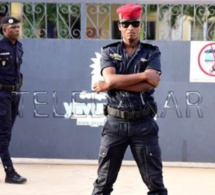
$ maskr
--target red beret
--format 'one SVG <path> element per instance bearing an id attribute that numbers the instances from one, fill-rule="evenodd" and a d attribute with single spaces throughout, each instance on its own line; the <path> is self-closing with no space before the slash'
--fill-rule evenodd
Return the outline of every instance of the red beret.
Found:
<path id="1" fill-rule="evenodd" d="M 123 6 L 122 6 L 117 9 L 117 13 L 119 14 L 119 19 L 120 21 L 127 20 L 134 20 L 139 19 L 141 18 L 142 6 L 133 4 L 127 4 Z"/>

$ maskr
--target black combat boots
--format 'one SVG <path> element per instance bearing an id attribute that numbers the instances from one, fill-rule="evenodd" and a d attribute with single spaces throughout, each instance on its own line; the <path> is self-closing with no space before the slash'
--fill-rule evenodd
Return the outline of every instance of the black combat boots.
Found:
<path id="1" fill-rule="evenodd" d="M 27 180 L 27 179 L 21 176 L 17 173 L 13 167 L 7 167 L 5 170 L 6 174 L 5 183 L 20 184 L 22 184 L 26 182 Z"/>

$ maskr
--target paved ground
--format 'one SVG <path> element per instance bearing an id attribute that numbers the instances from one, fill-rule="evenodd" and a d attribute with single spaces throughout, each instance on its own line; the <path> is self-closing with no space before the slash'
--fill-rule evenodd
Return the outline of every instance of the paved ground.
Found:
<path id="1" fill-rule="evenodd" d="M 97 165 L 81 164 L 61 164 L 57 165 L 54 163 L 36 163 L 26 162 L 24 163 L 15 163 L 16 170 L 24 176 L 28 177 L 28 181 L 25 185 L 4 184 L 4 173 L 2 168 L 0 171 L 0 195 L 90 195 L 92 190 L 92 184 L 96 176 Z M 202 168 L 169 167 L 165 165 L 164 170 L 164 177 L 165 183 L 169 191 L 169 195 L 215 195 L 215 168 L 205 166 Z M 132 165 L 126 165 L 124 164 L 121 169 L 117 182 L 115 184 L 113 195 L 146 195 L 147 191 L 146 187 L 142 182 L 136 166 Z"/>

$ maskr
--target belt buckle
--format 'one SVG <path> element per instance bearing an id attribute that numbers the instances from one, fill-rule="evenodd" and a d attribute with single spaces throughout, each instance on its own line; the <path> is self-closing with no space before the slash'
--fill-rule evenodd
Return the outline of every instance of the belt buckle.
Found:
<path id="1" fill-rule="evenodd" d="M 13 84 L 12 89 L 12 91 L 15 91 L 15 86 Z"/>
<path id="2" fill-rule="evenodd" d="M 133 111 L 132 110 L 132 115 L 133 117 L 131 118 L 135 119 L 139 118 L 139 113 L 136 111 L 137 112 Z"/>
<path id="3" fill-rule="evenodd" d="M 130 120 L 130 119 L 134 119 L 135 117 L 134 113 L 133 112 L 125 111 L 124 114 L 124 118 Z"/>
<path id="4" fill-rule="evenodd" d="M 121 115 L 120 113 L 121 117 L 121 118 L 126 119 L 127 119 L 127 112 L 125 111 L 121 111 Z"/>
<path id="5" fill-rule="evenodd" d="M 129 112 L 125 111 L 121 111 L 121 118 L 126 119 L 131 119 L 131 116 Z"/>

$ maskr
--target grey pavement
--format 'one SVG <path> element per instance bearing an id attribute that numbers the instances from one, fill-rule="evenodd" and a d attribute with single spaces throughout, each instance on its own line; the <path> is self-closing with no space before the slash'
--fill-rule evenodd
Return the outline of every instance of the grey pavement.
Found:
<path id="1" fill-rule="evenodd" d="M 23 185 L 9 184 L 4 184 L 4 179 L 5 175 L 3 169 L 0 169 L 0 195 L 90 195 L 93 187 L 92 185 L 96 177 L 96 172 L 97 168 L 96 161 L 77 161 L 73 162 L 64 160 L 37 160 L 25 159 L 21 161 L 14 159 L 16 171 L 28 179 L 27 183 Z M 215 164 L 195 164 L 190 163 L 186 164 L 177 163 L 179 164 L 164 163 L 164 178 L 165 184 L 168 189 L 170 195 L 215 195 Z M 147 195 L 147 187 L 143 184 L 136 166 L 134 162 L 128 163 L 124 162 L 114 187 L 113 195 Z"/>

